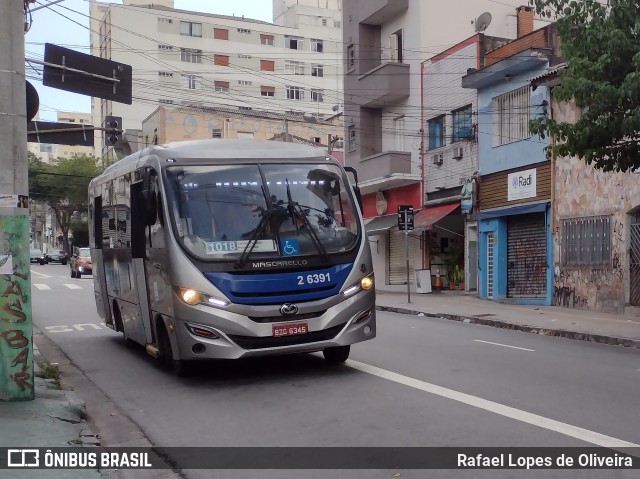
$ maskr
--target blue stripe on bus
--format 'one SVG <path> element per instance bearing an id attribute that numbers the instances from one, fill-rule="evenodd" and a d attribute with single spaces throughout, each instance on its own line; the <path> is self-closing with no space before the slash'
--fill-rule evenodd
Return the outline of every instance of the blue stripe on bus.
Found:
<path id="1" fill-rule="evenodd" d="M 300 272 L 267 273 L 259 274 L 237 274 L 225 272 L 209 272 L 204 274 L 230 301 L 240 304 L 278 304 L 292 302 L 309 301 L 323 299 L 338 294 L 352 268 L 352 264 L 341 264 L 330 267 Z M 323 274 L 325 281 L 319 281 L 323 278 Z"/>

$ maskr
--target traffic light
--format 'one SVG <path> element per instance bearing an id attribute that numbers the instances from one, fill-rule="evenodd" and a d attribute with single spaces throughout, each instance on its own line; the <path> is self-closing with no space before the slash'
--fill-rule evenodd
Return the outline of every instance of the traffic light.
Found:
<path id="1" fill-rule="evenodd" d="M 106 116 L 105 119 L 105 144 L 112 147 L 116 148 L 121 146 L 122 142 L 122 118 L 115 116 Z"/>

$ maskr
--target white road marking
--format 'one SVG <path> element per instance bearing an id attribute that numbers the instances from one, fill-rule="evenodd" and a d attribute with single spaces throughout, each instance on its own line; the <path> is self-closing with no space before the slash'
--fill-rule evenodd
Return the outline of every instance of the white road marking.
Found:
<path id="1" fill-rule="evenodd" d="M 350 367 L 357 370 L 394 382 L 478 408 L 506 417 L 572 437 L 598 446 L 614 448 L 631 447 L 640 447 L 640 444 L 636 444 L 548 418 L 474 396 L 412 378 L 367 364 L 352 360 L 348 360 L 346 364 Z"/>
<path id="2" fill-rule="evenodd" d="M 33 286 L 39 290 L 51 290 L 51 287 L 45 284 L 35 284 L 34 282 Z"/>
<path id="3" fill-rule="evenodd" d="M 66 283 L 63 285 L 70 289 L 82 289 L 82 287 L 78 285 L 74 284 L 73 284 Z"/>
<path id="4" fill-rule="evenodd" d="M 526 348 L 519 347 L 492 342 L 480 340 L 475 339 L 474 342 L 478 342 L 488 344 L 505 347 L 510 348 L 527 351 L 534 352 L 535 352 L 535 350 Z"/>
<path id="5" fill-rule="evenodd" d="M 33 275 L 37 275 L 42 278 L 49 278 L 52 276 L 44 274 L 39 272 L 32 269 L 31 270 L 31 274 Z"/>

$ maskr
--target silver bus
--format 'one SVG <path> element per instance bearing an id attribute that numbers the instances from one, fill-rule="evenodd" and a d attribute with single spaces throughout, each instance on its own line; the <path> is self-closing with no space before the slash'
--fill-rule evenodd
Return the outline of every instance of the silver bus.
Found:
<path id="1" fill-rule="evenodd" d="M 370 250 L 363 224 L 360 197 L 355 170 L 343 167 L 335 159 L 310 146 L 270 141 L 215 139 L 150 146 L 111 165 L 89 184 L 89 228 L 96 304 L 99 315 L 109 327 L 122 333 L 126 342 L 142 344 L 148 353 L 179 374 L 190 360 L 221 358 L 229 359 L 276 354 L 321 351 L 329 362 L 344 362 L 349 355 L 351 344 L 376 337 L 374 276 Z M 353 175 L 355 183 L 352 187 L 347 171 Z"/>

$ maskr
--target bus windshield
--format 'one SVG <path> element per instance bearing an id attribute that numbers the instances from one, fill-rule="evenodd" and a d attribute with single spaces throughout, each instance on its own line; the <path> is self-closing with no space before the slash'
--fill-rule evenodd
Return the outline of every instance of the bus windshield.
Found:
<path id="1" fill-rule="evenodd" d="M 203 260 L 227 260 L 239 258 L 246 249 L 251 251 L 251 255 L 284 256 L 322 255 L 349 251 L 355 247 L 359 233 L 358 220 L 352 198 L 345 185 L 339 168 L 330 164 L 275 164 L 253 165 L 240 165 L 168 167 L 166 179 L 173 221 L 180 241 L 189 252 Z"/>

